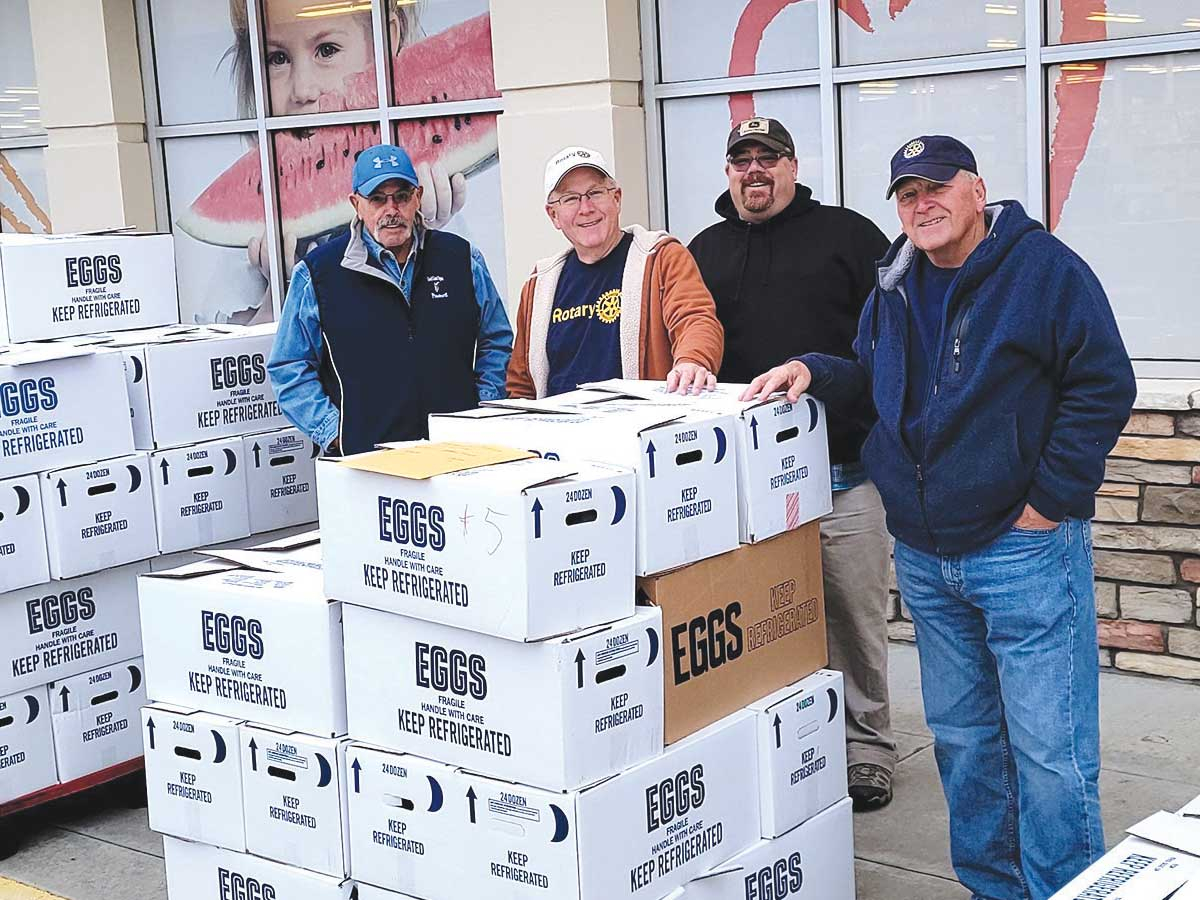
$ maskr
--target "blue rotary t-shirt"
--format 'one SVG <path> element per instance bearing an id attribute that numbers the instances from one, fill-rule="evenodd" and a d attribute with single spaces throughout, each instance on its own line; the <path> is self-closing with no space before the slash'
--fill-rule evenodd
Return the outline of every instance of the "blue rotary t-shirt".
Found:
<path id="1" fill-rule="evenodd" d="M 591 264 L 581 262 L 574 250 L 569 254 L 558 282 L 547 337 L 547 350 L 549 363 L 548 396 L 573 390 L 582 383 L 613 378 L 621 376 L 620 323 L 622 300 L 622 277 L 632 239 L 632 234 L 626 234 L 615 248 L 603 259 Z"/>

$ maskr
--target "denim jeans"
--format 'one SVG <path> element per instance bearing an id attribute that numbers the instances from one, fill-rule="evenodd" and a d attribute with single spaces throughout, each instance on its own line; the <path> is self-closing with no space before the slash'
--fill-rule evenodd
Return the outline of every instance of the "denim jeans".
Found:
<path id="1" fill-rule="evenodd" d="M 896 542 L 895 559 L 898 585 L 915 623 L 926 718 L 935 740 L 935 753 L 949 810 L 952 861 L 959 879 L 976 900 L 1045 900 L 1104 852 L 1099 796 L 1098 658 L 1090 522 L 1070 518 L 1051 531 L 1012 529 L 981 549 L 952 557 L 929 554 Z"/>

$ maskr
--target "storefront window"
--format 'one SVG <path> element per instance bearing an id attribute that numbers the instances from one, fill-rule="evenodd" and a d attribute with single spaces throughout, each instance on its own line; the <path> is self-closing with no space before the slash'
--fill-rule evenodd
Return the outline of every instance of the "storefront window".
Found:
<path id="1" fill-rule="evenodd" d="M 819 89 L 800 88 L 739 95 L 715 95 L 666 101 L 663 106 L 668 224 L 673 234 L 685 242 L 717 219 L 713 203 L 729 185 L 724 171 L 726 145 L 733 118 L 739 120 L 756 114 L 777 118 L 788 128 L 796 144 L 800 180 L 811 188 L 819 200 L 821 193 L 822 165 Z"/>
<path id="2" fill-rule="evenodd" d="M 1200 5 L 1194 0 L 1122 0 L 1118 3 L 1107 0 L 1048 0 L 1048 23 L 1047 36 L 1050 43 L 1071 43 L 1171 33 L 1200 33 Z"/>
<path id="3" fill-rule="evenodd" d="M 4 0 L 0 31 L 0 140 L 43 134 L 30 27 L 28 0 Z"/>
<path id="4" fill-rule="evenodd" d="M 437 211 L 439 226 L 466 239 L 483 254 L 495 283 L 503 290 L 506 280 L 499 158 L 496 134 L 498 117 L 494 112 L 402 121 L 396 123 L 393 140 L 408 151 L 413 159 L 422 182 L 432 185 L 435 194 L 441 193 L 430 206 Z M 450 218 L 445 207 L 448 198 L 450 205 Z"/>
<path id="5" fill-rule="evenodd" d="M 51 223 L 48 215 L 47 192 L 44 161 L 44 148 L 0 149 L 0 233 L 45 233 L 51 231 Z"/>
<path id="6" fill-rule="evenodd" d="M 838 38 L 841 64 L 845 65 L 1017 49 L 1024 46 L 1025 0 L 838 0 Z"/>
<path id="7" fill-rule="evenodd" d="M 391 50 L 392 100 L 393 105 L 411 105 L 499 97 L 494 81 L 491 26 L 487 0 L 446 0 L 425 4 L 415 4 L 401 0 L 384 0 L 388 13 L 388 33 Z"/>
<path id="8" fill-rule="evenodd" d="M 1139 57 L 1052 66 L 1049 70 L 1050 156 L 1049 162 L 1050 222 L 1052 229 L 1095 269 L 1113 304 L 1128 348 L 1134 357 L 1185 358 L 1196 356 L 1195 335 L 1200 332 L 1200 306 L 1194 300 L 1200 275 L 1200 184 L 1195 176 L 1200 169 L 1200 53 Z"/>
<path id="9" fill-rule="evenodd" d="M 270 110 L 273 116 L 300 115 L 372 108 L 378 104 L 371 0 L 263 0 L 264 18 L 264 54 Z"/>
<path id="10" fill-rule="evenodd" d="M 818 64 L 817 0 L 764 3 L 759 0 L 658 0 L 662 81 L 669 82 L 781 72 L 816 68 Z"/>
<path id="11" fill-rule="evenodd" d="M 246 0 L 152 0 L 150 5 L 155 36 L 154 53 L 161 122 L 167 125 L 225 121 L 255 117 L 256 113 L 246 17 Z"/>
<path id="12" fill-rule="evenodd" d="M 265 218 L 258 148 L 251 135 L 218 135 L 175 139 L 164 142 L 171 229 L 174 237 L 181 318 L 184 323 L 239 322 L 270 320 L 272 307 L 268 281 L 269 261 L 265 247 Z"/>
<path id="13" fill-rule="evenodd" d="M 891 155 L 906 141 L 920 134 L 948 134 L 960 139 L 973 149 L 991 200 L 1016 199 L 1024 202 L 1027 192 L 1024 70 L 997 70 L 931 77 L 862 82 L 843 86 L 840 94 L 843 135 L 843 179 L 845 204 L 871 218 L 890 237 L 899 233 L 893 201 L 885 199 Z M 1032 210 L 1034 217 L 1040 218 L 1040 210 Z"/>

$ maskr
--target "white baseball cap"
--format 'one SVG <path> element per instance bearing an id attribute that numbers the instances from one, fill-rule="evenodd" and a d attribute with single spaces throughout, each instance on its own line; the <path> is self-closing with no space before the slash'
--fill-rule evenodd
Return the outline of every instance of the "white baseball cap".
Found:
<path id="1" fill-rule="evenodd" d="M 589 167 L 596 169 L 609 178 L 613 178 L 611 167 L 599 152 L 588 148 L 573 146 L 562 149 L 547 162 L 545 170 L 545 191 L 547 198 L 554 191 L 563 177 L 576 168 Z"/>

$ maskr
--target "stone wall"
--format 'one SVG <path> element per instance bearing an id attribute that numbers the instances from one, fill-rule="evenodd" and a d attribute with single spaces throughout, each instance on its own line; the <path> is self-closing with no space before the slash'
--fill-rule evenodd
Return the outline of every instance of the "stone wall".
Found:
<path id="1" fill-rule="evenodd" d="M 1140 380 L 1137 406 L 1107 463 L 1105 481 L 1097 493 L 1093 535 L 1100 655 L 1102 665 L 1139 673 L 1200 681 L 1200 628 L 1197 623 L 1197 591 L 1200 580 L 1200 383 L 1174 380 Z M 913 640 L 913 627 L 897 591 L 893 575 L 889 630 L 893 639 Z"/>

